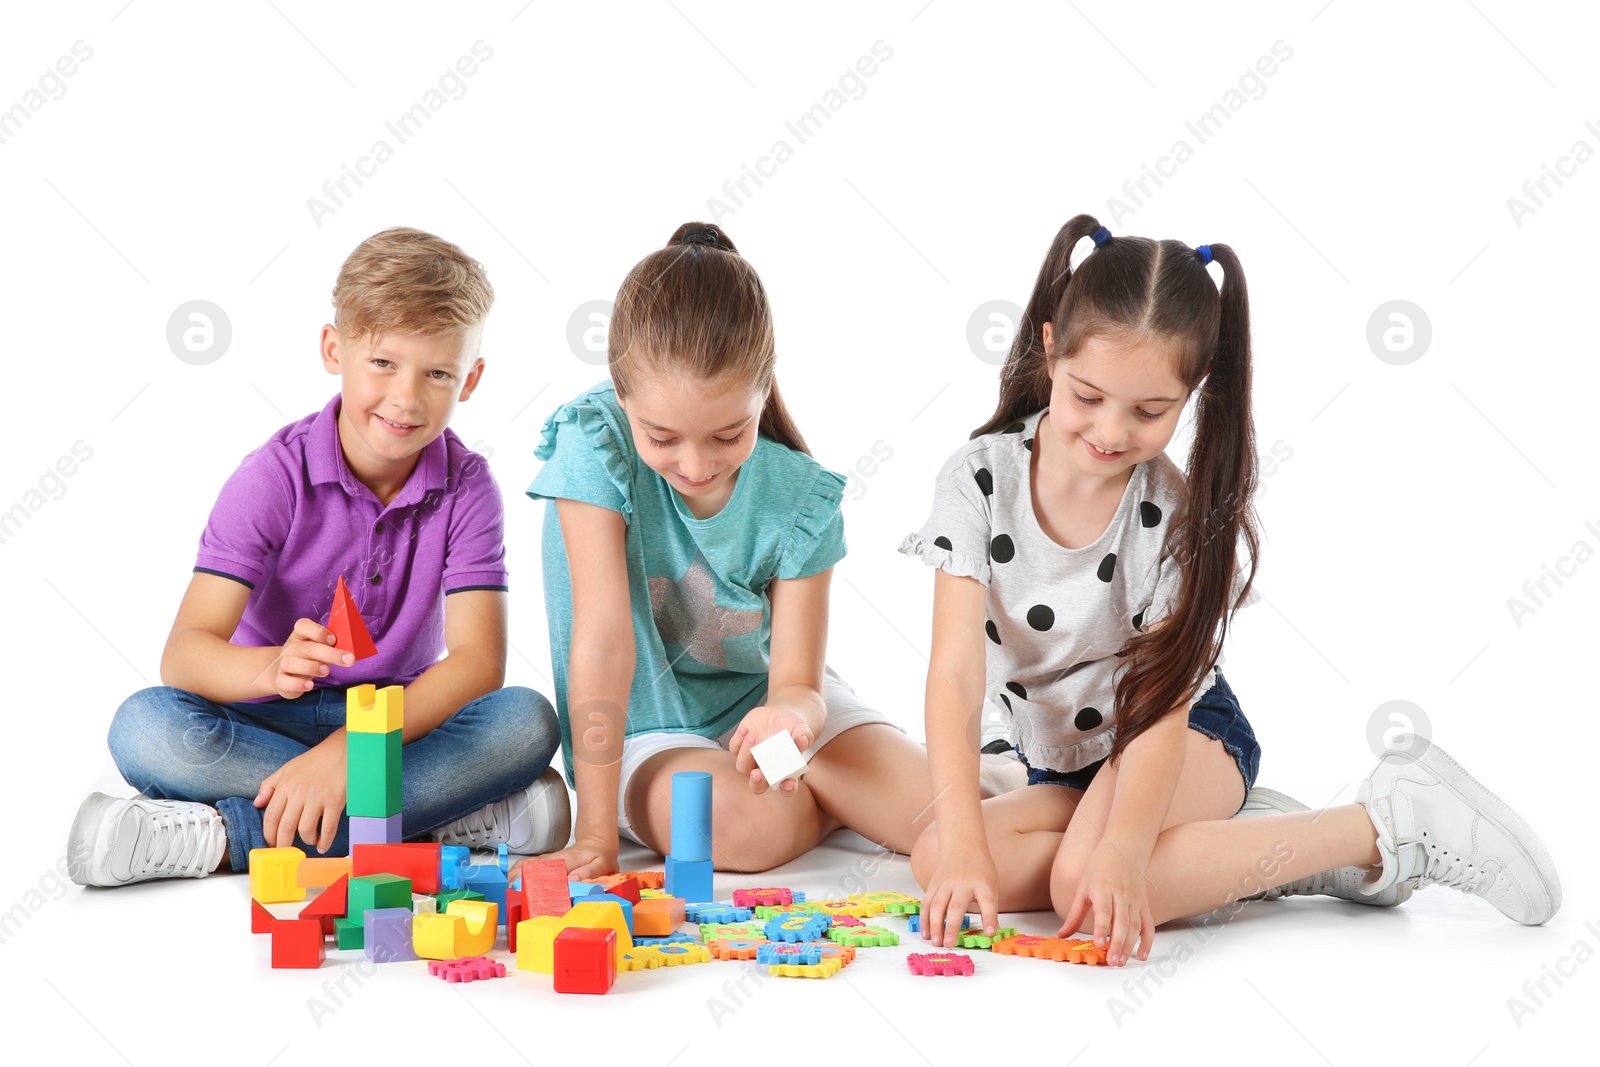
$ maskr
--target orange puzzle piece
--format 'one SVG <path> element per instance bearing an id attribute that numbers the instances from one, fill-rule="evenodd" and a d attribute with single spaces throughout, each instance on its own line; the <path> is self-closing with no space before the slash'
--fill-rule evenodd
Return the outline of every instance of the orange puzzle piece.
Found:
<path id="1" fill-rule="evenodd" d="M 357 661 L 373 656 L 377 651 L 360 612 L 342 575 L 338 577 L 332 605 L 326 626 L 336 637 L 335 647 L 342 651 L 351 652 Z"/>
<path id="2" fill-rule="evenodd" d="M 993 942 L 992 950 L 997 954 L 1027 957 L 1080 964 L 1103 965 L 1106 960 L 1106 951 L 1095 946 L 1092 939 L 1066 939 L 1023 934 L 1019 934 Z"/>

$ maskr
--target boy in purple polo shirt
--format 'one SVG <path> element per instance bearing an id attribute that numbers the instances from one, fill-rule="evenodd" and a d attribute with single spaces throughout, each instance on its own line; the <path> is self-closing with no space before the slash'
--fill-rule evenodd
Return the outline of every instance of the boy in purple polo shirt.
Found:
<path id="1" fill-rule="evenodd" d="M 204 877 L 227 857 L 233 870 L 246 870 L 251 848 L 292 845 L 338 854 L 347 852 L 344 689 L 367 682 L 405 686 L 403 825 L 405 835 L 479 847 L 506 843 L 518 854 L 542 853 L 565 845 L 570 821 L 566 787 L 550 763 L 560 737 L 549 701 L 529 688 L 504 686 L 506 585 L 501 495 L 485 463 L 446 428 L 457 403 L 469 399 L 485 370 L 478 347 L 494 294 L 481 266 L 448 241 L 399 227 L 368 238 L 345 261 L 334 289 L 335 319 L 320 336 L 323 367 L 341 377 L 341 391 L 321 411 L 281 429 L 244 461 L 223 487 L 204 531 L 194 572 L 162 655 L 162 686 L 140 691 L 118 708 L 109 743 L 122 775 L 142 794 L 126 800 L 95 793 L 83 803 L 69 834 L 69 874 L 77 884 L 111 886 L 160 877 Z M 340 575 L 349 583 L 379 653 L 356 663 L 323 625 Z"/>

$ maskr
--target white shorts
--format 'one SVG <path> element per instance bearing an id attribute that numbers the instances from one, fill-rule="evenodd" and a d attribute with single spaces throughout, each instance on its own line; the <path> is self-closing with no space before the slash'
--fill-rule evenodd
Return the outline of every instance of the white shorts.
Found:
<path id="1" fill-rule="evenodd" d="M 737 724 L 717 739 L 687 732 L 649 732 L 628 737 L 624 742 L 621 758 L 618 791 L 618 830 L 623 837 L 643 845 L 632 829 L 626 810 L 626 796 L 631 779 L 647 760 L 663 752 L 675 749 L 691 748 L 727 750 Z M 825 669 L 823 692 L 827 713 L 824 729 L 806 750 L 806 758 L 811 758 L 834 738 L 845 731 L 863 725 L 877 723 L 891 726 L 903 733 L 904 729 L 861 701 L 855 692 L 830 667 Z M 756 706 L 766 699 L 764 693 Z"/>

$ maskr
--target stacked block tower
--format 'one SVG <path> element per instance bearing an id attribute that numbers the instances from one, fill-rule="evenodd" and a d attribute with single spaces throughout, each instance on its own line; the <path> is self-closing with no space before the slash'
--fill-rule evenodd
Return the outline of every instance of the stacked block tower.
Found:
<path id="1" fill-rule="evenodd" d="M 665 860 L 665 892 L 691 903 L 713 901 L 713 866 L 711 857 L 712 837 L 712 780 L 709 772 L 675 772 L 672 777 L 672 810 L 669 854 Z"/>
<path id="2" fill-rule="evenodd" d="M 401 841 L 403 687 L 390 685 L 380 690 L 368 683 L 347 690 L 347 809 L 349 816 L 349 839 L 351 847 L 364 844 L 396 844 Z"/>

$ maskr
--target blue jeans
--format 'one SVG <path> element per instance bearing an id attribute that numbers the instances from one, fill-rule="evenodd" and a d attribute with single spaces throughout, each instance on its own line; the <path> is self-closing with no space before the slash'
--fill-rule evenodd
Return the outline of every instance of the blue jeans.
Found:
<path id="1" fill-rule="evenodd" d="M 1236 762 L 1248 792 L 1258 777 L 1261 749 L 1233 691 L 1220 672 L 1215 671 L 1216 682 L 1189 708 L 1189 727 L 1205 736 L 1220 741 Z M 1064 772 L 1029 766 L 1018 751 L 1019 758 L 1028 769 L 1028 785 L 1053 784 L 1085 791 L 1106 760 L 1102 759 L 1077 770 Z"/>
<path id="2" fill-rule="evenodd" d="M 263 811 L 251 803 L 265 778 L 345 725 L 345 690 L 324 687 L 296 699 L 221 705 L 179 688 L 152 687 L 133 694 L 117 711 L 108 734 L 111 753 L 126 781 L 147 797 L 201 802 L 218 808 L 226 825 L 232 869 L 247 870 L 250 849 L 268 847 L 263 832 Z M 506 687 L 468 703 L 432 731 L 403 747 L 402 825 L 407 839 L 419 838 L 533 783 L 546 769 L 559 745 L 559 727 L 552 707 L 542 695 L 525 687 Z M 329 855 L 348 855 L 348 817 L 343 816 Z M 316 843 L 295 842 L 310 855 Z"/>

